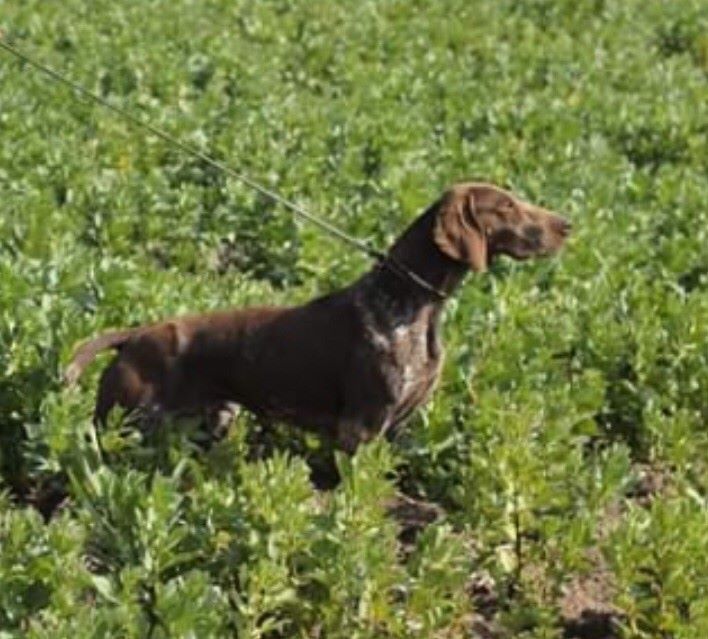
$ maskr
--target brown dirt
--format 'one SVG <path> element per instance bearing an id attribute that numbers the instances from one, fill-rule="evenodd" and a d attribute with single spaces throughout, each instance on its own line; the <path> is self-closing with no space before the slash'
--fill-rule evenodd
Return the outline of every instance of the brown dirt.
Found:
<path id="1" fill-rule="evenodd" d="M 637 463 L 632 467 L 637 477 L 637 481 L 626 493 L 626 498 L 636 501 L 639 505 L 648 506 L 655 496 L 663 494 L 669 489 L 671 481 L 670 473 L 667 469 L 647 464 L 641 464 Z"/>
<path id="2" fill-rule="evenodd" d="M 396 520 L 400 526 L 399 539 L 404 548 L 405 553 L 414 543 L 419 533 L 428 525 L 442 518 L 445 511 L 435 503 L 413 498 L 399 491 L 386 506 L 388 514 Z"/>
<path id="3" fill-rule="evenodd" d="M 620 617 L 620 612 L 612 603 L 616 590 L 612 574 L 599 551 L 592 549 L 588 554 L 593 568 L 586 574 L 576 576 L 564 587 L 562 597 L 559 603 L 564 632 L 564 637 L 582 639 L 617 639 L 617 623 Z"/>

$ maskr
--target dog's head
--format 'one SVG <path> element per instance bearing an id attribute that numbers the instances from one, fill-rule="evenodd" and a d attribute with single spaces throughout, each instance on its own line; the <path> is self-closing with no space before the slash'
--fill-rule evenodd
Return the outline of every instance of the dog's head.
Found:
<path id="1" fill-rule="evenodd" d="M 466 263 L 475 271 L 484 271 L 496 255 L 504 254 L 518 260 L 551 255 L 560 249 L 571 230 L 571 224 L 563 218 L 543 208 L 523 201 L 507 191 L 493 185 L 484 183 L 463 183 L 454 186 L 444 195 L 438 208 L 434 229 L 434 240 L 439 249 L 452 259 Z"/>

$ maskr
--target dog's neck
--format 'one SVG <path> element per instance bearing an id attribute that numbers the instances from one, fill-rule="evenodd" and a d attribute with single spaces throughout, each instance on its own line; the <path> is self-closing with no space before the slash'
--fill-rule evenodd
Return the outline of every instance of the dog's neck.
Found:
<path id="1" fill-rule="evenodd" d="M 444 295 L 439 295 L 433 290 L 429 290 L 398 270 L 384 263 L 378 264 L 362 278 L 370 301 L 375 306 L 384 307 L 401 321 L 406 322 L 419 315 L 421 311 L 434 311 L 433 315 L 437 316 L 445 300 L 461 283 L 468 270 L 467 266 L 448 257 L 438 248 L 433 239 L 433 231 L 436 218 L 438 205 L 434 204 L 408 227 L 390 249 L 388 254 L 396 263 L 404 266 L 436 290 Z"/>
<path id="2" fill-rule="evenodd" d="M 421 278 L 434 289 L 447 296 L 453 293 L 461 283 L 468 270 L 466 265 L 452 259 L 443 253 L 434 242 L 433 235 L 439 204 L 436 203 L 414 221 L 391 247 L 388 254 L 396 263 L 401 264 Z M 394 288 L 407 297 L 411 295 L 434 301 L 440 302 L 439 296 L 421 286 L 412 279 L 392 271 L 389 276 Z M 387 266 L 383 265 L 382 270 L 391 271 Z"/>

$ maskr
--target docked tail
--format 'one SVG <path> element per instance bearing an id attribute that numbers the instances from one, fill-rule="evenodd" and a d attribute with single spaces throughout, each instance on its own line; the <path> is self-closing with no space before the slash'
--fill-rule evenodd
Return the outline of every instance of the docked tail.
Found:
<path id="1" fill-rule="evenodd" d="M 101 335 L 81 345 L 66 369 L 64 375 L 64 383 L 69 386 L 75 384 L 88 364 L 90 364 L 99 352 L 108 348 L 118 348 L 124 344 L 136 331 L 136 329 L 125 329 L 127 330 L 114 331 Z"/>

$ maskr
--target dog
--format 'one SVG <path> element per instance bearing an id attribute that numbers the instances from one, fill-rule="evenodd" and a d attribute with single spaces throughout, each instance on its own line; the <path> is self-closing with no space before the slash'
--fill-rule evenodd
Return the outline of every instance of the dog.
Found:
<path id="1" fill-rule="evenodd" d="M 452 186 L 408 227 L 378 264 L 349 286 L 300 306 L 247 308 L 180 317 L 149 325 L 109 332 L 81 345 L 65 373 L 65 381 L 72 385 L 101 350 L 112 348 L 118 353 L 101 374 L 94 414 L 96 425 L 103 425 L 113 406 L 156 414 L 201 414 L 214 423 L 223 423 L 238 405 L 265 419 L 280 420 L 324 434 L 343 450 L 352 454 L 359 444 L 398 427 L 429 398 L 440 373 L 444 353 L 439 336 L 440 315 L 446 299 L 459 287 L 468 271 L 483 272 L 499 254 L 518 260 L 551 255 L 559 250 L 572 229 L 569 221 L 492 184 L 467 182 Z"/>

